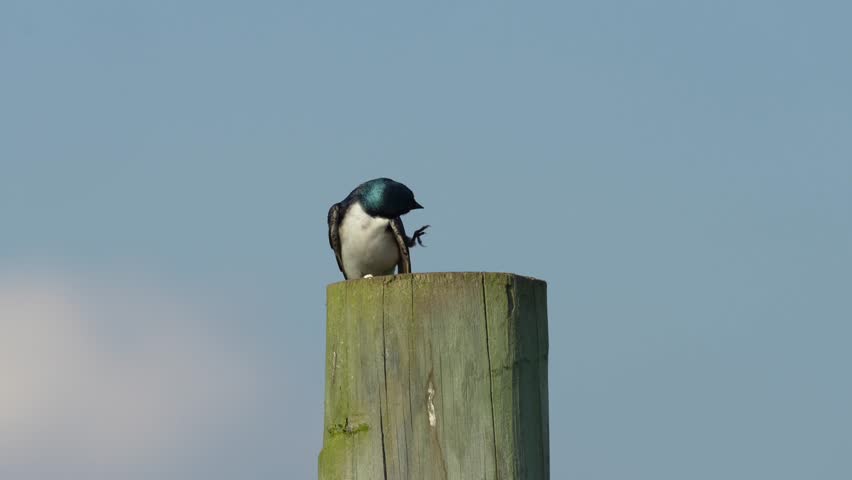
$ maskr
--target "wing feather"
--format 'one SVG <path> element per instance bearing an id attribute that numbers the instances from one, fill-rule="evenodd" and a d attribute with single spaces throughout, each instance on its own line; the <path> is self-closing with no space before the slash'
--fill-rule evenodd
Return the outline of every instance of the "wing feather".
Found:
<path id="1" fill-rule="evenodd" d="M 332 205 L 328 213 L 329 242 L 330 246 L 334 252 L 339 269 L 343 274 L 345 279 L 347 278 L 343 266 L 341 250 L 341 245 L 339 235 L 339 227 L 341 219 L 340 204 L 338 203 Z"/>
<path id="2" fill-rule="evenodd" d="M 409 240 L 405 233 L 403 223 L 399 217 L 396 217 L 390 220 L 390 227 L 396 240 L 399 250 L 399 260 L 397 266 L 398 273 L 411 273 L 411 264 L 409 248 Z"/>

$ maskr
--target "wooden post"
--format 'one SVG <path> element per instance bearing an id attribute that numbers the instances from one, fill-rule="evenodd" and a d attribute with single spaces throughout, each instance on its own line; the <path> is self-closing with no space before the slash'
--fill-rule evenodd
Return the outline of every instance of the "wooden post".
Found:
<path id="1" fill-rule="evenodd" d="M 426 273 L 380 277 L 335 283 L 328 286 L 324 434 L 319 461 L 319 480 L 378 479 L 418 480 L 519 479 L 549 479 L 546 283 L 542 281 L 505 273 Z"/>

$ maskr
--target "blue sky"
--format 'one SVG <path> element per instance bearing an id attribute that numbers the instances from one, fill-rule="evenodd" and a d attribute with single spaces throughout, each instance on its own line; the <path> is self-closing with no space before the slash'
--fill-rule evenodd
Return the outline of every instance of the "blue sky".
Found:
<path id="1" fill-rule="evenodd" d="M 326 239 L 326 210 L 363 180 L 385 175 L 410 185 L 425 208 L 405 218 L 410 226 L 433 225 L 412 259 L 416 271 L 512 271 L 549 281 L 551 448 L 553 479 L 844 479 L 852 477 L 852 352 L 852 88 L 852 7 L 842 2 L 733 1 L 461 2 L 55 2 L 11 0 L 0 4 L 0 393 L 0 477 L 21 479 L 76 478 L 179 479 L 314 478 L 322 428 L 325 284 L 341 279 Z"/>

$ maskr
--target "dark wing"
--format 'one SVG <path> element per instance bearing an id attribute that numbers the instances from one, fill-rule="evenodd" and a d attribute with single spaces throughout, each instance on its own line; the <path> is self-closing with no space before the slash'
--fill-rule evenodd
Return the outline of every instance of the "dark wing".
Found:
<path id="1" fill-rule="evenodd" d="M 406 236 L 403 224 L 400 218 L 397 217 L 390 220 L 390 228 L 396 240 L 400 254 L 397 266 L 398 273 L 411 273 L 411 263 L 409 249 L 409 243 L 410 239 Z"/>
<path id="2" fill-rule="evenodd" d="M 413 247 L 417 244 L 423 246 L 421 239 L 429 225 L 424 226 L 416 230 L 413 236 L 409 238 L 405 232 L 402 220 L 398 217 L 390 220 L 390 228 L 393 233 L 399 248 L 400 258 L 398 265 L 398 273 L 411 273 L 411 264 L 409 248 Z"/>
<path id="3" fill-rule="evenodd" d="M 328 213 L 329 243 L 335 254 L 339 269 L 346 280 L 346 275 L 343 266 L 340 240 L 338 231 L 341 218 L 341 207 L 339 203 L 332 205 Z"/>

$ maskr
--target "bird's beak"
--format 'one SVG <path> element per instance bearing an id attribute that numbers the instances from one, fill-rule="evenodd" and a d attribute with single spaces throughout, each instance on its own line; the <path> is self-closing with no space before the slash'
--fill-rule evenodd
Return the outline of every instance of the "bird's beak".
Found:
<path id="1" fill-rule="evenodd" d="M 418 203 L 419 202 L 414 201 L 414 205 L 412 209 L 420 209 L 424 208 L 423 206 Z"/>

